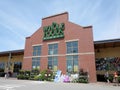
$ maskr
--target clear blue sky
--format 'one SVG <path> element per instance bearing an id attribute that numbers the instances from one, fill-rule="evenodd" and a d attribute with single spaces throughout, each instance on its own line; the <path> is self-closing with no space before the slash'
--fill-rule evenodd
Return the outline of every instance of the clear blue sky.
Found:
<path id="1" fill-rule="evenodd" d="M 56 14 L 67 11 L 69 14 L 69 19 L 70 21 L 80 25 L 83 26 L 87 26 L 92 25 L 93 27 L 94 41 L 98 40 L 102 40 L 111 39 L 120 38 L 120 0 L 0 0 L 0 52 L 3 51 L 13 50 L 20 49 L 24 49 L 25 43 L 25 37 L 27 37 L 34 33 L 41 25 L 41 19 L 44 17 L 50 16 Z"/>

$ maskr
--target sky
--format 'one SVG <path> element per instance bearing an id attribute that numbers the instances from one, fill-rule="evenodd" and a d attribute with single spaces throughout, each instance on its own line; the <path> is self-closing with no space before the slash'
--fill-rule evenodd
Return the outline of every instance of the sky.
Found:
<path id="1" fill-rule="evenodd" d="M 80 25 L 81 26 L 87 26 L 92 25 L 93 27 L 93 35 L 94 41 L 104 40 L 120 38 L 120 0 L 0 0 L 0 52 L 5 51 L 15 50 L 24 49 L 25 45 L 25 38 L 32 35 L 40 26 L 41 28 L 41 19 L 45 17 L 57 14 L 64 12 L 68 12 L 69 14 L 69 21 Z"/>

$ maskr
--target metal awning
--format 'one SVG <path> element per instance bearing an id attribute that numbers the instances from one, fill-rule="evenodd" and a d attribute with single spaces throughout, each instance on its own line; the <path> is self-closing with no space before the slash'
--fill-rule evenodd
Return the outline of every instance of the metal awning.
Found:
<path id="1" fill-rule="evenodd" d="M 104 40 L 98 41 L 94 41 L 94 45 L 95 49 L 102 48 L 115 47 L 120 47 L 120 39 L 112 39 L 108 40 Z"/>
<path id="2" fill-rule="evenodd" d="M 7 51 L 0 52 L 0 56 L 9 56 L 9 52 L 10 53 L 13 55 L 20 55 L 24 54 L 24 49 L 19 49 L 21 50 L 17 50 Z"/>

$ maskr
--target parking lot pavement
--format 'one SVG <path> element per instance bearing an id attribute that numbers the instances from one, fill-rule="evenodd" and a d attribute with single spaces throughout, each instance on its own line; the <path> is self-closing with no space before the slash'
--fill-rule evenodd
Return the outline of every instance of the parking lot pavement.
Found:
<path id="1" fill-rule="evenodd" d="M 103 83 L 91 83 L 87 84 L 73 83 L 59 83 L 49 82 L 35 81 L 25 80 L 9 79 L 0 78 L 0 90 L 120 90 L 120 86 L 115 86 Z"/>

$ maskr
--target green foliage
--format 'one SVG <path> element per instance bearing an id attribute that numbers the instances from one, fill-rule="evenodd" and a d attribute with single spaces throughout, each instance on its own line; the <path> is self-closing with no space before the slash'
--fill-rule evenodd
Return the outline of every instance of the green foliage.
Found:
<path id="1" fill-rule="evenodd" d="M 18 75 L 17 76 L 18 79 L 23 79 L 28 80 L 30 77 L 30 71 L 28 71 L 20 70 Z"/>
<path id="2" fill-rule="evenodd" d="M 53 72 L 49 70 L 44 70 L 40 73 L 39 78 L 39 80 L 45 81 L 43 80 L 47 81 L 51 81 L 53 78 Z"/>
<path id="3" fill-rule="evenodd" d="M 82 69 L 80 69 L 79 74 L 79 78 L 77 80 L 78 83 L 88 83 L 88 72 L 87 72 Z"/>
<path id="4" fill-rule="evenodd" d="M 30 76 L 26 76 L 25 74 L 24 79 L 27 80 L 31 77 Z"/>
<path id="5" fill-rule="evenodd" d="M 35 74 L 33 75 L 38 75 L 40 73 L 39 69 L 36 68 L 32 70 L 31 73 Z"/>
<path id="6" fill-rule="evenodd" d="M 30 75 L 30 71 L 25 71 L 25 75 Z"/>
<path id="7" fill-rule="evenodd" d="M 37 74 L 38 76 L 40 72 L 39 69 L 36 68 L 34 69 L 30 72 L 30 80 L 38 80 L 36 78 Z"/>
<path id="8" fill-rule="evenodd" d="M 88 83 L 88 78 L 83 76 L 84 77 L 79 77 L 78 82 L 81 83 Z"/>
<path id="9" fill-rule="evenodd" d="M 18 74 L 20 75 L 17 75 L 17 79 L 24 79 L 24 75 L 20 74 L 22 75 Z"/>
<path id="10" fill-rule="evenodd" d="M 118 76 L 118 81 L 120 84 L 120 76 Z"/>
<path id="11" fill-rule="evenodd" d="M 40 74 L 40 78 L 39 76 L 40 80 L 44 81 L 45 79 L 46 70 L 42 71 Z"/>
<path id="12" fill-rule="evenodd" d="M 53 72 L 49 70 L 44 70 L 40 73 L 38 69 L 33 69 L 35 70 L 29 71 L 20 70 L 19 75 L 17 75 L 18 80 L 19 79 L 22 79 L 29 80 L 27 79 L 32 80 L 36 80 L 47 81 L 51 81 L 53 78 Z"/>
<path id="13" fill-rule="evenodd" d="M 25 71 L 24 70 L 20 70 L 19 73 L 19 74 L 24 75 Z"/>
<path id="14" fill-rule="evenodd" d="M 35 75 L 37 76 L 34 76 L 34 80 L 40 80 L 40 76 L 39 75 Z"/>
<path id="15" fill-rule="evenodd" d="M 110 82 L 113 82 L 114 76 L 113 75 L 109 75 L 108 79 L 109 79 Z"/>
<path id="16" fill-rule="evenodd" d="M 30 80 L 34 80 L 35 76 L 36 75 L 30 75 L 30 79 L 29 77 Z"/>

